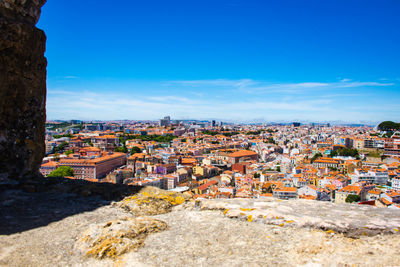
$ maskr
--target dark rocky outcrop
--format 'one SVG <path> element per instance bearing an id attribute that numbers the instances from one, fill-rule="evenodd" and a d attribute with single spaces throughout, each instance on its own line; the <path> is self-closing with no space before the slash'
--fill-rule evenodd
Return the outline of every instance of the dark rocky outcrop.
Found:
<path id="1" fill-rule="evenodd" d="M 0 0 L 0 182 L 10 179 L 19 180 L 32 178 L 39 175 L 38 171 L 44 154 L 45 109 L 46 87 L 46 70 L 47 62 L 44 56 L 46 37 L 43 31 L 35 27 L 40 15 L 41 8 L 47 0 Z"/>

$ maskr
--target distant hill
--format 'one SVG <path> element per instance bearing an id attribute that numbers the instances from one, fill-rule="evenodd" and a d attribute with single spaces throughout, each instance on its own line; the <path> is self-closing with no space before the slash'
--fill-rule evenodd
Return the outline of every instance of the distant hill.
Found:
<path id="1" fill-rule="evenodd" d="M 383 121 L 385 122 L 381 122 L 378 126 L 378 129 L 383 131 L 387 131 L 400 130 L 400 123 L 396 123 L 392 121 Z"/>

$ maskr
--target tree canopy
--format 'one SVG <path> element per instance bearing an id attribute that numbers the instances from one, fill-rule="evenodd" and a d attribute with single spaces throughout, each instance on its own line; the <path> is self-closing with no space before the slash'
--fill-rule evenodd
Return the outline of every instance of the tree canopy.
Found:
<path id="1" fill-rule="evenodd" d="M 53 135 L 53 138 L 58 139 L 59 138 L 66 137 L 71 138 L 75 136 L 71 134 L 65 134 L 63 135 Z"/>
<path id="2" fill-rule="evenodd" d="M 360 196 L 352 194 L 350 194 L 346 197 L 345 202 L 347 203 L 351 203 L 360 201 Z"/>
<path id="3" fill-rule="evenodd" d="M 400 123 L 396 123 L 392 121 L 383 121 L 385 122 L 381 122 L 378 126 L 378 129 L 383 131 L 387 131 L 400 130 Z"/>
<path id="4" fill-rule="evenodd" d="M 132 146 L 131 153 L 131 154 L 140 153 L 143 151 L 138 147 L 134 146 L 133 148 Z"/>
<path id="5" fill-rule="evenodd" d="M 62 142 L 62 143 L 54 148 L 54 153 L 56 153 L 63 152 L 66 146 L 70 145 L 69 144 L 68 142 Z"/>
<path id="6" fill-rule="evenodd" d="M 322 154 L 321 153 L 317 153 L 311 158 L 311 162 L 313 162 L 320 157 L 322 157 Z"/>
<path id="7" fill-rule="evenodd" d="M 125 145 L 124 146 L 115 148 L 115 152 L 119 152 L 126 153 L 128 152 L 128 150 Z"/>
<path id="8" fill-rule="evenodd" d="M 166 134 L 168 135 L 127 135 L 125 139 L 128 140 L 135 139 L 139 139 L 143 141 L 153 141 L 165 143 L 169 143 L 170 142 L 177 137 L 170 134 Z"/>
<path id="9" fill-rule="evenodd" d="M 213 135 L 216 135 L 220 133 L 216 131 L 203 130 L 205 131 L 202 131 L 203 134 L 215 136 Z"/>
<path id="10" fill-rule="evenodd" d="M 332 151 L 330 154 L 331 157 L 338 156 L 349 156 L 354 157 L 358 159 L 359 159 L 359 154 L 357 149 L 345 148 L 341 148 L 335 151 Z"/>
<path id="11" fill-rule="evenodd" d="M 55 170 L 50 173 L 47 177 L 61 177 L 74 176 L 74 172 L 72 168 L 69 166 L 60 166 Z"/>
<path id="12" fill-rule="evenodd" d="M 246 135 L 260 135 L 262 131 L 260 130 L 256 131 L 250 131 L 246 132 Z"/>

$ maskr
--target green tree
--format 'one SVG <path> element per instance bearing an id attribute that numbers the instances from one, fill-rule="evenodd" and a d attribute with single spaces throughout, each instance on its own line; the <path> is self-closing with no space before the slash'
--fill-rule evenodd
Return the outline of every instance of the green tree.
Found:
<path id="1" fill-rule="evenodd" d="M 86 140 L 82 142 L 85 143 L 92 147 L 93 147 L 93 143 L 89 140 Z"/>
<path id="2" fill-rule="evenodd" d="M 383 122 L 378 125 L 378 129 L 384 131 L 400 130 L 400 123 L 396 123 L 392 121 L 385 121 Z"/>
<path id="3" fill-rule="evenodd" d="M 254 178 L 260 178 L 260 173 L 254 173 Z"/>
<path id="4" fill-rule="evenodd" d="M 71 138 L 75 136 L 71 134 L 65 134 L 63 135 L 53 135 L 53 138 L 58 139 L 59 138 L 66 137 Z"/>
<path id="5" fill-rule="evenodd" d="M 217 131 L 213 131 L 206 130 L 202 131 L 202 133 L 208 135 L 212 135 L 213 136 L 218 134 L 218 132 Z"/>
<path id="6" fill-rule="evenodd" d="M 360 201 L 360 196 L 352 194 L 350 194 L 346 197 L 345 202 L 347 203 L 351 203 Z"/>
<path id="7" fill-rule="evenodd" d="M 138 147 L 134 146 L 136 147 L 132 147 L 131 152 L 131 154 L 140 153 L 142 153 L 142 150 Z"/>
<path id="8" fill-rule="evenodd" d="M 240 133 L 236 131 L 232 132 L 227 132 L 223 133 L 224 136 L 229 137 L 236 135 L 237 135 Z"/>
<path id="9" fill-rule="evenodd" d="M 257 130 L 259 131 L 252 131 L 246 132 L 246 135 L 259 135 L 261 132 L 261 130 Z"/>
<path id="10" fill-rule="evenodd" d="M 115 150 L 115 152 L 119 152 L 126 153 L 128 152 L 128 148 L 127 150 L 126 146 L 121 146 L 123 147 L 117 147 Z"/>
<path id="11" fill-rule="evenodd" d="M 168 134 L 164 136 L 160 135 L 129 135 L 125 136 L 126 138 L 126 140 L 139 139 L 143 141 L 153 141 L 165 143 L 169 143 L 170 142 L 177 137 L 170 134 Z"/>
<path id="12" fill-rule="evenodd" d="M 277 166 L 276 170 L 277 172 L 281 172 L 281 167 L 279 166 Z"/>
<path id="13" fill-rule="evenodd" d="M 269 138 L 265 141 L 263 142 L 266 143 L 276 144 L 275 140 L 271 137 L 267 137 Z"/>
<path id="14" fill-rule="evenodd" d="M 331 151 L 330 155 L 331 157 L 338 156 L 349 156 L 354 157 L 358 159 L 359 159 L 359 153 L 357 149 L 345 148 L 341 148 L 335 151 Z"/>
<path id="15" fill-rule="evenodd" d="M 65 153 L 67 156 L 74 153 L 73 152 L 72 150 L 68 150 L 66 151 L 65 152 Z"/>
<path id="16" fill-rule="evenodd" d="M 68 142 L 62 142 L 62 143 L 54 148 L 54 152 L 56 153 L 63 152 L 66 146 L 70 145 L 69 144 Z"/>
<path id="17" fill-rule="evenodd" d="M 47 177 L 61 177 L 74 176 L 74 172 L 72 168 L 69 166 L 60 166 L 55 170 L 50 173 Z"/>
<path id="18" fill-rule="evenodd" d="M 317 153 L 311 158 L 311 162 L 313 162 L 320 157 L 322 157 L 322 154 L 321 153 Z"/>

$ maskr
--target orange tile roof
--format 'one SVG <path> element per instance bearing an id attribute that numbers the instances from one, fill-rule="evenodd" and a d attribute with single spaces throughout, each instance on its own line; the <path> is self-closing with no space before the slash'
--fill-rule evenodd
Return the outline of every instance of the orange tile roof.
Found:
<path id="1" fill-rule="evenodd" d="M 282 188 L 278 188 L 274 189 L 274 191 L 285 192 L 297 192 L 297 188 L 293 187 L 280 187 Z"/>
<path id="2" fill-rule="evenodd" d="M 228 154 L 229 157 L 239 157 L 252 156 L 259 155 L 256 152 L 247 150 L 239 150 L 239 151 Z"/>
<path id="3" fill-rule="evenodd" d="M 382 191 L 378 189 L 374 188 L 374 189 L 368 191 L 369 194 L 373 194 L 380 195 Z"/>
<path id="4" fill-rule="evenodd" d="M 308 195 L 300 195 L 299 198 L 304 199 L 315 200 L 316 198 L 316 196 Z"/>
<path id="5" fill-rule="evenodd" d="M 350 185 L 346 186 L 339 190 L 339 192 L 346 192 L 350 193 L 351 192 L 355 192 L 356 194 L 360 194 L 361 190 L 362 189 L 358 186 L 353 185 Z"/>
<path id="6" fill-rule="evenodd" d="M 57 167 L 58 165 L 58 163 L 54 161 L 50 161 L 41 165 L 43 167 Z"/>
<path id="7" fill-rule="evenodd" d="M 218 183 L 218 181 L 214 180 L 212 180 L 208 182 L 203 184 L 197 188 L 200 190 L 204 190 L 213 185 Z"/>
<path id="8" fill-rule="evenodd" d="M 391 202 L 388 200 L 384 198 L 380 198 L 379 200 L 384 204 L 386 205 L 390 205 L 394 203 L 392 202 Z"/>

